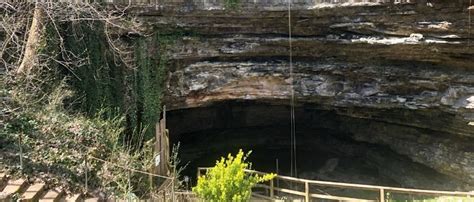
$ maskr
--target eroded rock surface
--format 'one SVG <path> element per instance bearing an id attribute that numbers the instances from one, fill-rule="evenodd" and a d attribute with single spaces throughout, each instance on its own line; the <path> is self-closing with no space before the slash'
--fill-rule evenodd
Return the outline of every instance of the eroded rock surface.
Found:
<path id="1" fill-rule="evenodd" d="M 178 41 L 171 52 L 171 67 L 168 74 L 165 102 L 170 110 L 204 107 L 218 102 L 234 100 L 249 100 L 272 104 L 287 104 L 293 88 L 298 106 L 310 106 L 324 110 L 331 110 L 351 121 L 342 121 L 338 127 L 349 133 L 354 140 L 388 147 L 395 152 L 463 183 L 474 185 L 474 127 L 468 124 L 474 121 L 474 47 L 469 40 L 467 1 L 459 1 L 447 3 L 436 1 L 429 4 L 389 5 L 301 9 L 292 12 L 294 77 L 290 78 L 287 14 L 284 10 L 274 11 L 249 9 L 236 11 L 208 10 L 187 10 L 180 12 L 152 11 L 161 16 L 145 16 L 141 19 L 151 25 L 177 28 L 194 33 Z M 406 183 L 408 187 L 415 183 Z"/>

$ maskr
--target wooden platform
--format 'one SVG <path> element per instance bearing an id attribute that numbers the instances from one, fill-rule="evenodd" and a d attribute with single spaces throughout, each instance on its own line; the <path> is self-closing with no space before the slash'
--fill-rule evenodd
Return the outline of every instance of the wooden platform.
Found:
<path id="1" fill-rule="evenodd" d="M 55 188 L 49 188 L 45 183 L 39 182 L 30 182 L 25 179 L 11 179 L 4 173 L 0 173 L 0 202 L 7 201 L 12 201 L 31 202 L 35 201 L 46 202 L 51 202 L 68 201 L 72 202 L 93 201 L 103 201 L 102 199 L 95 197 L 83 197 L 83 194 L 66 195 L 64 190 L 59 189 Z"/>
<path id="2" fill-rule="evenodd" d="M 39 200 L 40 195 L 42 194 L 45 189 L 46 185 L 43 183 L 34 183 L 27 188 L 21 196 L 20 201 L 21 202 L 31 202 Z"/>

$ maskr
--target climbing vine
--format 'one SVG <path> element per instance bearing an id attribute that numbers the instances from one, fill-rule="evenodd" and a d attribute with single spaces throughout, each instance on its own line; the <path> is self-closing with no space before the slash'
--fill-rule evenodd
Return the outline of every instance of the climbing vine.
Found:
<path id="1" fill-rule="evenodd" d="M 107 114 L 115 115 L 123 113 L 126 117 L 126 126 L 125 139 L 135 145 L 140 146 L 142 142 L 154 138 L 154 126 L 158 119 L 161 111 L 161 103 L 165 73 L 167 62 L 167 48 L 184 34 L 180 31 L 163 33 L 157 30 L 148 37 L 141 36 L 129 37 L 124 40 L 134 51 L 130 53 L 134 60 L 132 68 L 117 60 L 115 55 L 111 53 L 105 38 L 98 30 L 103 29 L 99 23 L 93 27 L 81 25 L 67 29 L 80 30 L 80 34 L 68 35 L 67 40 L 67 46 L 77 54 L 82 54 L 87 58 L 87 62 L 75 68 L 69 75 L 72 86 L 77 89 L 78 94 L 76 99 L 80 100 L 76 107 L 80 110 L 92 115 L 104 108 L 113 110 Z"/>

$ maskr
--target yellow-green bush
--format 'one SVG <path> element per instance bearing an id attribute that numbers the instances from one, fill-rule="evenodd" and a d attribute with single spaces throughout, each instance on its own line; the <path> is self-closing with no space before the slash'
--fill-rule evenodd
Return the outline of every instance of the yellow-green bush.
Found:
<path id="1" fill-rule="evenodd" d="M 215 202 L 227 202 L 232 201 L 236 202 L 245 201 L 249 201 L 251 194 L 251 188 L 258 183 L 270 180 L 276 175 L 274 174 L 269 174 L 262 176 L 255 174 L 250 174 L 245 172 L 245 169 L 250 169 L 252 164 L 245 162 L 251 151 L 244 155 L 245 154 L 241 149 L 235 157 L 229 154 L 227 158 L 222 157 L 220 161 L 216 161 L 216 166 L 207 171 L 206 175 L 198 177 L 198 181 L 197 186 L 192 189 L 197 195 L 197 196 L 206 201 Z"/>

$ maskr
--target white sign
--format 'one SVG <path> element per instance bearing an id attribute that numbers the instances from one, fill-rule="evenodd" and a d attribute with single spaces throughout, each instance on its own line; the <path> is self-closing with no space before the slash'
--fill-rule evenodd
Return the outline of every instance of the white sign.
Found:
<path id="1" fill-rule="evenodd" d="M 155 166 L 159 166 L 161 159 L 160 154 L 158 154 L 155 158 Z"/>

